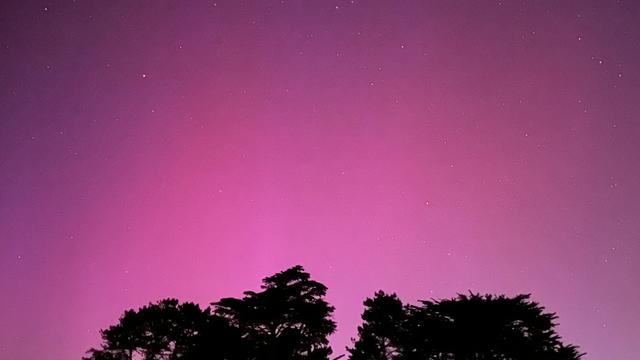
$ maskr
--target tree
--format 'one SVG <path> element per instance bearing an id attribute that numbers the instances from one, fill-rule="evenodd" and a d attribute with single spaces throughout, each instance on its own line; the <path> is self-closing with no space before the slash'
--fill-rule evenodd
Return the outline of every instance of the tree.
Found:
<path id="1" fill-rule="evenodd" d="M 167 299 L 132 310 L 125 311 L 118 323 L 101 331 L 102 343 L 99 348 L 90 350 L 85 360 L 297 360 L 328 360 L 332 352 L 327 338 L 337 329 L 332 317 L 334 308 L 325 301 L 327 287 L 311 279 L 301 266 L 296 266 L 264 279 L 259 292 L 247 291 L 242 298 L 224 298 L 204 310 L 194 303 L 181 303 L 175 299 Z M 364 301 L 363 323 L 358 328 L 358 337 L 348 351 L 350 360 L 579 360 L 582 356 L 576 346 L 563 343 L 555 330 L 557 317 L 523 294 L 513 297 L 474 294 L 457 296 L 451 299 L 422 301 L 417 305 L 403 304 L 397 295 L 380 291 Z"/>
<path id="2" fill-rule="evenodd" d="M 197 359 L 205 357 L 211 359 L 234 359 L 239 357 L 234 355 L 239 347 L 239 335 L 224 319 L 212 315 L 209 308 L 202 311 L 198 305 L 191 303 L 179 304 L 178 300 L 172 299 L 166 299 L 156 303 L 145 306 L 136 311 L 132 310 L 125 311 L 118 324 L 101 331 L 103 342 L 101 349 L 91 349 L 85 359 L 98 360 L 128 360 L 141 358 L 149 360 L 154 359 Z"/>
<path id="3" fill-rule="evenodd" d="M 324 299 L 327 288 L 321 283 L 311 280 L 309 274 L 305 272 L 302 266 L 296 266 L 264 279 L 260 292 L 246 291 L 242 299 L 232 298 L 225 298 L 213 304 L 215 313 L 227 319 L 231 325 L 238 329 L 250 352 L 247 359 L 258 360 L 306 359 L 311 360 L 326 360 L 332 352 L 327 337 L 335 331 L 336 326 L 332 318 L 333 308 Z"/>
<path id="4" fill-rule="evenodd" d="M 397 307 L 392 309 L 394 318 L 399 319 L 389 332 L 383 335 L 372 330 L 361 331 L 353 349 L 349 349 L 352 360 L 371 359 L 423 360 L 427 359 L 452 360 L 578 360 L 582 356 L 575 345 L 564 345 L 555 331 L 557 316 L 552 313 L 544 313 L 545 309 L 535 302 L 531 301 L 529 295 L 519 295 L 512 298 L 501 296 L 471 294 L 438 301 L 422 301 L 420 306 L 404 306 L 402 312 L 405 316 L 398 316 Z M 384 312 L 383 302 L 376 302 L 377 296 L 369 304 L 363 315 L 364 324 L 362 330 L 379 328 L 371 326 L 371 312 Z M 377 340 L 388 338 L 395 351 L 386 357 L 381 357 L 380 347 L 365 347 L 370 337 Z"/>
<path id="5" fill-rule="evenodd" d="M 389 360 L 396 359 L 400 354 L 399 342 L 400 338 L 402 324 L 405 322 L 406 314 L 402 303 L 396 294 L 387 294 L 381 291 L 375 293 L 373 298 L 369 298 L 364 301 L 365 310 L 362 316 L 363 321 L 363 325 L 358 327 L 358 340 L 354 342 L 354 347 L 348 349 L 351 360 Z"/>

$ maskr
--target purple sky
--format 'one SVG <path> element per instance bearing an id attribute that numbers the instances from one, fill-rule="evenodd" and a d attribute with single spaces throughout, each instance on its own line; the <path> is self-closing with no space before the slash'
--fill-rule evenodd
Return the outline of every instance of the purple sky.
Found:
<path id="1" fill-rule="evenodd" d="M 32 1 L 4 0 L 0 6 L 0 359 L 77 359 L 99 342 L 98 330 L 114 323 L 124 310 L 169 296 L 204 304 L 258 287 L 261 278 L 298 263 L 328 286 L 339 329 L 332 342 L 338 355 L 355 333 L 364 299 L 378 289 L 397 292 L 404 301 L 452 296 L 459 292 L 528 293 L 560 317 L 560 335 L 589 353 L 585 359 L 636 360 L 640 328 L 640 4 L 636 1 L 278 1 Z"/>

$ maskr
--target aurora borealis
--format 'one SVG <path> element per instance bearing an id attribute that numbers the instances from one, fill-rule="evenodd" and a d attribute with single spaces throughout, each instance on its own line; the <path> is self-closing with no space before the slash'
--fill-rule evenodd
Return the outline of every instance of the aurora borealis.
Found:
<path id="1" fill-rule="evenodd" d="M 329 288 L 328 299 L 336 308 L 337 333 L 333 338 L 334 354 L 341 354 L 356 332 L 364 299 L 378 289 L 397 292 L 404 301 L 454 296 L 458 292 L 528 293 L 559 316 L 559 333 L 587 353 L 585 359 L 636 360 L 640 321 L 640 3 L 628 0 L 572 1 L 278 1 L 71 0 L 65 1 L 0 1 L 0 323 L 0 359 L 77 359 L 99 342 L 99 330 L 115 322 L 123 310 L 168 297 L 207 303 L 260 286 L 260 279 L 298 263 Z"/>

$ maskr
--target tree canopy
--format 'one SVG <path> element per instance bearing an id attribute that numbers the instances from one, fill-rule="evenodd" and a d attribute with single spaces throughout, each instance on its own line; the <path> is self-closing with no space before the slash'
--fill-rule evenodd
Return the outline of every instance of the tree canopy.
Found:
<path id="1" fill-rule="evenodd" d="M 101 349 L 90 349 L 88 359 L 101 360 L 114 359 L 143 359 L 147 360 L 156 359 L 233 359 L 238 358 L 232 356 L 239 347 L 240 336 L 237 331 L 233 328 L 222 318 L 211 313 L 209 308 L 202 311 L 198 305 L 191 303 L 180 304 L 177 299 L 166 299 L 156 303 L 145 306 L 136 311 L 132 310 L 125 311 L 118 324 L 112 326 L 105 330 L 101 331 L 103 342 Z"/>
<path id="2" fill-rule="evenodd" d="M 381 291 L 375 293 L 374 297 L 364 300 L 365 311 L 362 315 L 363 324 L 358 327 L 359 339 L 354 343 L 354 347 L 348 350 L 350 353 L 350 359 L 355 360 L 381 360 L 394 359 L 399 356 L 399 337 L 403 331 L 402 327 L 405 322 L 406 314 L 402 303 L 398 297 L 394 294 L 389 295 Z"/>
<path id="3" fill-rule="evenodd" d="M 148 304 L 136 310 L 126 310 L 117 324 L 101 331 L 102 343 L 99 348 L 89 350 L 84 360 L 172 360 L 177 359 L 200 360 L 329 360 L 332 353 L 328 338 L 337 329 L 333 317 L 334 308 L 325 299 L 327 287 L 315 280 L 299 265 L 263 279 L 260 291 L 246 291 L 241 298 L 224 298 L 203 309 L 197 304 L 170 299 Z M 576 346 L 563 343 L 555 330 L 557 317 L 532 300 L 528 294 L 512 297 L 474 294 L 460 295 L 451 299 L 422 301 L 415 305 L 403 304 L 397 295 L 379 291 L 363 302 L 365 307 L 357 337 L 347 351 L 350 360 L 579 360 L 582 356 Z"/>
<path id="4" fill-rule="evenodd" d="M 331 317 L 334 310 L 324 299 L 327 288 L 322 284 L 311 279 L 301 266 L 297 266 L 263 279 L 262 292 L 246 291 L 242 299 L 232 298 L 224 298 L 214 304 L 215 313 L 225 318 L 235 327 L 239 329 L 243 338 L 250 342 L 250 359 L 327 359 L 332 352 L 327 337 L 335 331 L 336 326 Z"/>
<path id="5" fill-rule="evenodd" d="M 145 306 L 136 311 L 132 310 L 125 311 L 118 324 L 101 331 L 103 342 L 100 349 L 91 349 L 85 359 L 97 360 L 150 359 L 200 359 L 251 360 L 300 359 L 327 360 L 332 351 L 327 337 L 337 329 L 332 317 L 334 308 L 324 300 L 327 288 L 322 284 L 311 279 L 301 266 L 296 266 L 264 279 L 260 292 L 246 291 L 243 298 L 224 298 L 212 304 L 213 308 L 200 309 L 198 305 L 188 303 L 180 304 L 176 299 L 168 299 Z"/>
<path id="6" fill-rule="evenodd" d="M 492 360 L 576 360 L 582 357 L 575 345 L 564 345 L 555 330 L 557 316 L 552 313 L 546 313 L 544 307 L 531 300 L 529 295 L 520 295 L 513 297 L 473 294 L 437 301 L 422 301 L 420 306 L 403 305 L 396 296 L 379 292 L 364 302 L 363 325 L 359 327 L 358 336 L 349 352 L 351 360 L 416 360 L 421 359 Z"/>

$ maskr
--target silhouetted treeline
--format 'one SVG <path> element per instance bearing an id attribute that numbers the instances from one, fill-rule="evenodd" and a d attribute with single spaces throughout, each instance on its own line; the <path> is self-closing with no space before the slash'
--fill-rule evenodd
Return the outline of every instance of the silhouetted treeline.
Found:
<path id="1" fill-rule="evenodd" d="M 426 359 L 449 360 L 563 360 L 580 359 L 581 355 L 576 346 L 563 344 L 555 331 L 555 314 L 545 313 L 544 308 L 529 299 L 529 294 L 512 297 L 472 294 L 439 301 L 421 301 L 421 306 L 404 305 L 396 295 L 377 292 L 374 297 L 364 301 L 365 310 L 362 316 L 363 324 L 358 327 L 358 339 L 353 339 L 354 345 L 348 351 L 352 360 L 422 360 Z"/>
<path id="2" fill-rule="evenodd" d="M 301 266 L 296 266 L 264 279 L 260 292 L 247 291 L 242 298 L 224 298 L 204 309 L 193 303 L 181 303 L 175 299 L 168 299 L 133 310 L 125 311 L 117 324 L 101 331 L 102 347 L 88 351 L 87 360 L 177 359 L 210 360 L 328 360 L 332 352 L 327 338 L 337 329 L 332 317 L 334 309 L 325 299 L 327 287 L 311 279 Z M 403 304 L 396 295 L 379 292 L 364 302 L 363 324 L 358 327 L 358 336 L 348 350 L 349 359 L 359 360 L 576 360 L 582 357 L 575 346 L 563 344 L 555 331 L 555 314 L 544 313 L 544 308 L 529 299 L 528 294 L 511 297 L 472 294 L 439 301 L 422 301 L 420 306 Z"/>

